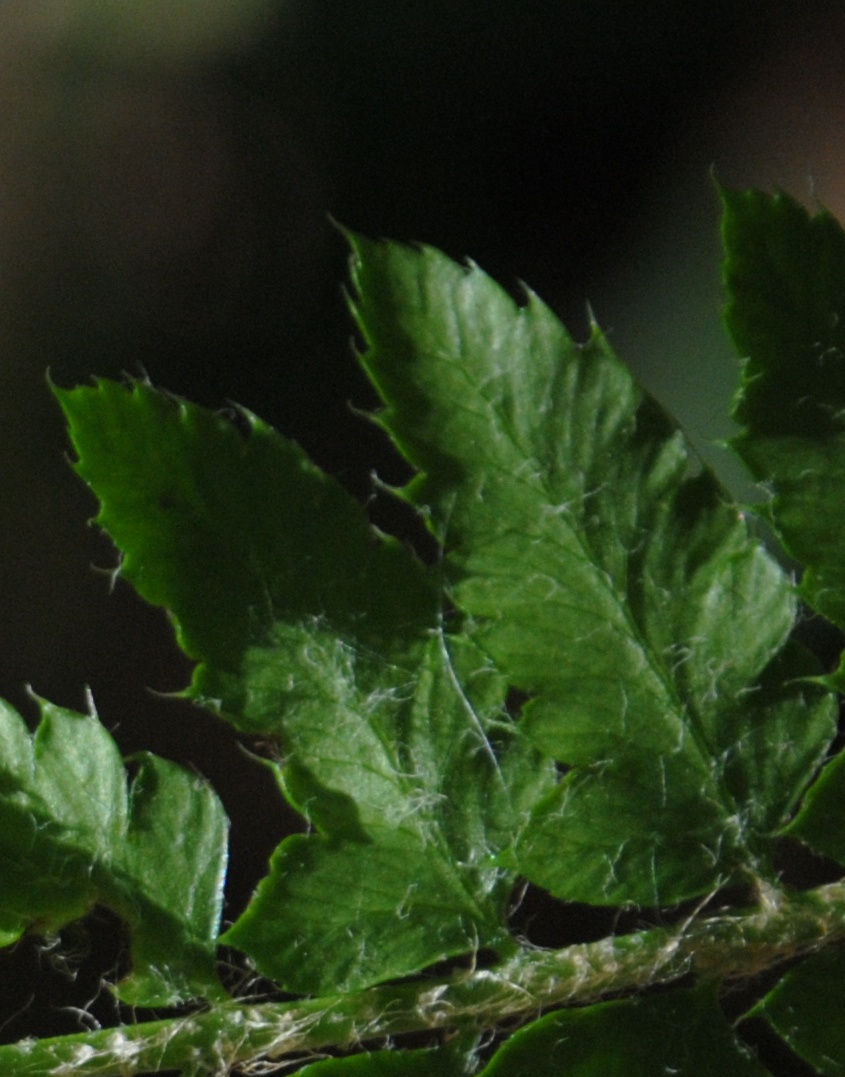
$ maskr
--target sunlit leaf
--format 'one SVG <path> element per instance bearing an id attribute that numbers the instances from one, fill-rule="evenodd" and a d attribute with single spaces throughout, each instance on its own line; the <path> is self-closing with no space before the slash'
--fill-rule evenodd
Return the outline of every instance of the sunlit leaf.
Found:
<path id="1" fill-rule="evenodd" d="M 833 731 L 832 703 L 815 688 L 782 685 L 783 670 L 765 671 L 793 625 L 794 603 L 791 585 L 707 471 L 699 468 L 672 422 L 635 384 L 596 327 L 584 346 L 576 345 L 549 309 L 530 293 L 521 307 L 475 266 L 460 267 L 432 249 L 373 243 L 353 236 L 353 309 L 366 343 L 362 361 L 386 404 L 378 420 L 419 473 L 404 495 L 424 513 L 446 553 L 445 568 L 450 597 L 468 616 L 467 630 L 515 686 L 530 696 L 521 727 L 536 746 L 572 770 L 538 807 L 513 862 L 534 881 L 563 898 L 596 903 L 667 904 L 720 885 L 738 867 L 756 862 L 759 836 L 785 820 L 797 789 L 810 778 Z M 773 741 L 786 750 L 773 769 L 763 748 Z"/>
<path id="2" fill-rule="evenodd" d="M 121 572 L 148 600 L 168 606 L 185 652 L 198 660 L 191 694 L 215 707 L 240 730 L 274 740 L 284 761 L 273 767 L 283 791 L 319 833 L 289 839 L 279 847 L 252 903 L 223 939 L 249 953 L 263 971 L 296 992 L 324 992 L 407 974 L 443 958 L 484 946 L 510 945 L 505 921 L 514 875 L 495 861 L 525 825 L 531 805 L 550 785 L 553 770 L 516 732 L 505 710 L 506 683 L 485 655 L 461 635 L 451 638 L 444 626 L 436 572 L 427 571 L 406 548 L 373 532 L 361 508 L 294 446 L 253 416 L 245 415 L 246 435 L 221 417 L 138 384 L 128 387 L 105 382 L 59 394 L 80 459 L 77 468 L 103 502 L 98 519 L 122 550 Z"/>

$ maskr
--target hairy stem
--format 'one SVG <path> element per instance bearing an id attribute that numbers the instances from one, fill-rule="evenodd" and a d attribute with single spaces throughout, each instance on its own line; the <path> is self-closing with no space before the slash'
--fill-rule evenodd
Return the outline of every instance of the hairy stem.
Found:
<path id="1" fill-rule="evenodd" d="M 748 911 L 713 917 L 699 916 L 671 928 L 656 928 L 553 951 L 522 949 L 497 967 L 455 972 L 449 978 L 374 988 L 359 992 L 292 1003 L 249 1005 L 234 1001 L 192 1014 L 118 1028 L 42 1040 L 28 1040 L 0 1047 L 0 1072 L 9 1077 L 41 1077 L 76 1074 L 121 1077 L 150 1071 L 181 1070 L 187 1075 L 223 1075 L 240 1065 L 334 1047 L 349 1048 L 366 1041 L 413 1032 L 492 1027 L 530 1019 L 549 1007 L 592 1001 L 692 974 L 719 979 L 741 979 L 845 937 L 845 880 L 792 895 L 767 892 L 758 908 Z"/>

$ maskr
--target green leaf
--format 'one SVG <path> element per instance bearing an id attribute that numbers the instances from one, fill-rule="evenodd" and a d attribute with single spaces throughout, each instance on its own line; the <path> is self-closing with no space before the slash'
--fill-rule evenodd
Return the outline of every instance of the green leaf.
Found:
<path id="1" fill-rule="evenodd" d="M 92 488 L 102 504 L 97 519 L 123 553 L 119 571 L 149 603 L 166 606 L 172 613 L 182 650 L 198 662 L 193 695 L 218 697 L 227 716 L 246 731 L 268 733 L 264 713 L 250 726 L 248 693 L 239 676 L 244 649 L 267 647 L 281 622 L 306 630 L 326 617 L 367 640 L 378 651 L 402 648 L 432 621 L 436 595 L 419 566 L 398 542 L 378 540 L 360 507 L 298 449 L 249 412 L 239 414 L 248 431 L 243 435 L 229 419 L 137 382 L 129 387 L 103 380 L 90 387 L 54 391 L 68 419 L 70 436 L 80 457 L 75 470 Z M 378 614 L 362 617 L 371 606 Z"/>
<path id="2" fill-rule="evenodd" d="M 445 557 L 427 569 L 404 546 L 373 531 L 360 507 L 293 445 L 247 411 L 235 422 L 137 383 L 58 391 L 78 456 L 77 469 L 102 502 L 98 518 L 122 551 L 120 571 L 148 600 L 168 607 L 182 647 L 197 663 L 190 692 L 244 732 L 268 738 L 279 754 L 272 766 L 282 791 L 314 829 L 281 843 L 251 903 L 223 938 L 289 991 L 318 994 L 359 988 L 479 947 L 508 952 L 507 905 L 518 872 L 562 898 L 598 903 L 669 904 L 707 892 L 739 875 L 770 874 L 770 838 L 785 826 L 835 732 L 834 700 L 813 678 L 819 670 L 788 638 L 795 616 L 794 588 L 707 471 L 699 468 L 672 422 L 634 383 L 597 328 L 581 347 L 534 295 L 521 307 L 479 270 L 455 265 L 438 252 L 354 239 L 355 314 L 369 347 L 362 362 L 387 403 L 379 421 L 420 473 L 403 493 L 426 517 Z M 529 696 L 518 723 L 507 712 L 510 687 Z"/>
<path id="3" fill-rule="evenodd" d="M 845 561 L 840 540 L 845 524 L 845 234 L 832 215 L 823 210 L 814 216 L 787 195 L 723 190 L 724 277 L 728 295 L 725 320 L 739 354 L 744 357 L 742 383 L 733 414 L 743 429 L 731 443 L 755 476 L 772 494 L 766 510 L 785 547 L 805 567 L 800 589 L 807 602 L 841 627 L 845 627 Z"/>
<path id="4" fill-rule="evenodd" d="M 199 660 L 191 691 L 195 699 L 215 704 L 238 729 L 275 740 L 284 761 L 274 767 L 282 791 L 319 832 L 282 843 L 251 905 L 223 938 L 251 955 L 262 972 L 294 991 L 321 993 L 407 974 L 446 957 L 482 946 L 510 946 L 504 922 L 513 876 L 495 858 L 517 838 L 537 797 L 549 788 L 554 771 L 517 733 L 505 710 L 506 683 L 474 644 L 445 632 L 437 570 L 428 571 L 400 544 L 375 534 L 359 506 L 292 445 L 255 417 L 244 413 L 245 435 L 224 418 L 139 385 L 100 384 L 59 394 L 79 457 L 78 470 L 102 501 L 99 519 L 123 552 L 120 571 L 148 600 L 168 606 L 185 652 Z"/>
<path id="5" fill-rule="evenodd" d="M 117 989 L 122 1000 L 141 1006 L 170 1006 L 198 997 L 223 997 L 214 969 L 226 855 L 227 822 L 220 803 L 204 781 L 175 765 L 147 753 L 136 758 L 137 773 L 127 788 L 126 773 L 114 741 L 93 713 L 84 716 L 40 700 L 41 722 L 32 736 L 19 714 L 0 701 L 0 916 L 6 945 L 28 928 L 46 934 L 83 915 L 97 901 L 118 912 L 132 928 L 132 973 Z"/>
<path id="6" fill-rule="evenodd" d="M 708 988 L 691 991 L 678 991 L 553 1013 L 514 1033 L 479 1077 L 561 1077 L 653 1077 L 658 1074 L 681 1074 L 685 1077 L 765 1077 L 768 1071 L 738 1042 L 718 1006 L 713 991 Z"/>
<path id="7" fill-rule="evenodd" d="M 841 947 L 830 947 L 826 951 L 810 957 L 788 972 L 778 984 L 749 1014 L 763 1016 L 796 1053 L 807 1061 L 821 1074 L 837 1077 L 845 1076 L 845 1009 L 842 1002 L 845 997 L 845 955 Z"/>
<path id="8" fill-rule="evenodd" d="M 303 1077 L 465 1077 L 467 1071 L 464 1059 L 457 1056 L 446 1047 L 415 1050 L 387 1050 L 322 1061 L 304 1067 L 300 1072 Z"/>
<path id="9" fill-rule="evenodd" d="M 310 831 L 281 843 L 249 906 L 224 937 L 288 990 L 322 997 L 286 1002 L 220 999 L 212 969 L 226 837 L 223 811 L 197 778 L 151 755 L 138 756 L 131 779 L 97 720 L 46 705 L 33 737 L 14 712 L 0 706 L 0 943 L 29 929 L 51 931 L 102 900 L 133 927 L 133 971 L 120 996 L 135 1005 L 166 1005 L 201 995 L 213 1005 L 170 1019 L 1 1048 L 6 1067 L 19 1072 L 250 1071 L 375 1042 L 391 1049 L 303 1064 L 310 1077 L 470 1073 L 479 1045 L 543 1011 L 548 1015 L 515 1031 L 483 1069 L 483 1077 L 678 1073 L 699 1077 L 761 1077 L 766 1072 L 739 1041 L 717 1005 L 720 987 L 827 945 L 829 950 L 794 967 L 758 1010 L 821 1073 L 843 1073 L 843 1047 L 828 1015 L 841 996 L 842 881 L 806 893 L 782 891 L 771 865 L 771 841 L 787 833 L 837 857 L 843 767 L 833 761 L 811 785 L 835 731 L 835 706 L 813 659 L 791 640 L 797 592 L 707 471 L 699 468 L 670 419 L 635 385 L 596 327 L 580 347 L 534 295 L 519 305 L 474 267 L 460 268 L 438 253 L 353 239 L 356 315 L 368 346 L 363 362 L 386 403 L 379 421 L 419 472 L 401 495 L 424 516 L 443 554 L 430 568 L 370 527 L 362 510 L 294 446 L 246 411 L 227 419 L 138 384 L 60 391 L 83 476 L 102 501 L 98 519 L 122 549 L 119 573 L 171 613 L 181 645 L 197 664 L 188 694 L 263 742 L 281 791 L 306 819 Z M 547 951 L 519 945 L 507 931 L 512 885 L 518 872 L 560 896 L 598 903 L 672 904 L 750 874 L 761 883 L 753 910 L 695 911 L 682 923 Z M 797 399 L 788 444 L 765 448 L 778 470 L 820 459 L 836 477 L 840 415 Z M 739 415 L 773 439 L 762 412 L 784 393 L 751 358 Z M 820 554 L 802 587 L 837 610 L 833 541 Z M 746 338 L 780 363 L 777 304 L 761 305 L 760 333 L 737 321 Z M 823 302 L 839 270 L 838 239 L 819 249 L 824 289 L 809 288 L 801 303 Z M 413 977 L 431 961 L 486 949 L 479 963 Z M 419 1034 L 437 1048 L 394 1052 L 392 1043 Z M 806 510 L 775 500 L 776 526 Z M 787 244 L 803 234 L 800 214 L 787 217 Z M 780 381 L 802 392 L 807 386 L 789 366 Z M 680 976 L 700 983 L 691 991 L 673 989 Z"/>
<path id="10" fill-rule="evenodd" d="M 845 864 L 845 815 L 842 810 L 845 805 L 845 755 L 841 751 L 826 766 L 819 777 L 809 789 L 801 806 L 800 812 L 784 831 L 786 835 L 797 838 L 810 846 L 818 852 Z"/>
<path id="11" fill-rule="evenodd" d="M 504 723 L 495 749 L 492 726 L 502 721 L 502 682 L 472 648 L 434 633 L 420 648 L 416 666 L 406 670 L 404 688 L 392 697 L 384 686 L 377 711 L 368 710 L 360 682 L 344 673 L 342 696 L 320 712 L 309 699 L 287 711 L 287 731 L 297 762 L 279 771 L 281 785 L 322 830 L 324 834 L 289 838 L 279 847 L 250 907 L 223 939 L 255 956 L 263 970 L 294 990 L 326 992 L 408 973 L 443 957 L 486 947 L 509 947 L 505 920 L 513 877 L 497 865 L 494 858 L 520 831 L 529 806 L 550 782 L 551 773 Z M 319 669 L 330 669 L 328 654 Z"/>
<path id="12" fill-rule="evenodd" d="M 673 423 L 632 381 L 596 327 L 585 346 L 576 345 L 552 312 L 530 293 L 521 307 L 475 266 L 460 267 L 434 249 L 375 243 L 353 236 L 354 313 L 366 343 L 362 363 L 386 403 L 378 421 L 419 472 L 403 496 L 422 511 L 447 554 L 444 567 L 450 599 L 467 615 L 467 629 L 515 687 L 530 695 L 521 728 L 540 749 L 571 769 L 537 809 L 510 864 L 561 898 L 597 903 L 669 904 L 716 887 L 737 869 L 760 870 L 761 837 L 783 822 L 834 733 L 832 700 L 814 687 L 782 683 L 782 670 L 766 671 L 794 623 L 794 599 L 789 581 L 757 541 L 708 471 L 699 469 Z M 789 749 L 776 768 L 770 764 L 766 745 L 770 739 Z"/>

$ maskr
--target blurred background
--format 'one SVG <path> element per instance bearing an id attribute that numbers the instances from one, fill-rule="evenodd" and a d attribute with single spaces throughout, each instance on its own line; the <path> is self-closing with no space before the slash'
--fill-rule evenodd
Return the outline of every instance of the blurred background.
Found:
<path id="1" fill-rule="evenodd" d="M 234 823 L 230 916 L 238 913 L 289 821 L 258 767 L 232 768 L 229 732 L 183 706 L 152 694 L 182 688 L 189 677 L 164 617 L 92 567 L 112 568 L 115 554 L 87 523 L 95 504 L 70 471 L 60 416 L 46 387 L 45 371 L 64 387 L 94 375 L 147 374 L 153 383 L 215 408 L 235 400 L 277 425 L 364 499 L 371 494 L 371 470 L 394 482 L 404 473 L 377 433 L 350 412 L 375 402 L 351 358 L 351 327 L 341 295 L 347 256 L 327 214 L 364 233 L 433 243 L 459 259 L 468 255 L 507 285 L 525 279 L 583 338 L 588 300 L 619 353 L 680 419 L 719 469 L 727 465 L 713 441 L 723 436 L 737 367 L 720 325 L 718 205 L 711 174 L 727 184 L 777 187 L 845 215 L 845 18 L 841 4 L 738 0 L 654 0 L 650 3 L 466 0 L 5 0 L 0 8 L 0 663 L 0 694 L 33 715 L 25 687 L 66 706 L 84 708 L 85 685 L 125 751 L 143 747 L 191 762 L 221 790 Z"/>

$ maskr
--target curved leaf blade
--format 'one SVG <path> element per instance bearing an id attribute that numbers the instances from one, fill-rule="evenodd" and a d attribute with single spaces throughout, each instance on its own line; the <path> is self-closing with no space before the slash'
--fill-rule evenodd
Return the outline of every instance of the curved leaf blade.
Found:
<path id="1" fill-rule="evenodd" d="M 440 960 L 484 947 L 510 948 L 505 919 L 514 875 L 496 861 L 524 826 L 530 805 L 550 786 L 551 768 L 502 721 L 502 683 L 471 647 L 454 639 L 447 666 L 443 658 L 444 641 L 434 633 L 417 659 L 417 669 L 391 712 L 383 698 L 378 714 L 361 721 L 358 710 L 291 710 L 286 717 L 297 764 L 288 763 L 277 775 L 290 800 L 310 815 L 322 834 L 287 838 L 278 848 L 250 906 L 222 939 L 254 956 L 263 972 L 295 991 L 321 994 L 405 975 Z M 498 746 L 491 745 L 490 725 L 501 720 Z"/>
<path id="2" fill-rule="evenodd" d="M 419 563 L 398 543 L 376 535 L 358 504 L 308 459 L 304 452 L 249 412 L 241 412 L 245 433 L 224 417 L 136 381 L 128 386 L 102 379 L 93 386 L 54 391 L 68 420 L 70 437 L 78 456 L 75 469 L 101 502 L 96 522 L 105 529 L 123 554 L 118 571 L 147 601 L 170 610 L 183 651 L 198 662 L 191 694 L 219 700 L 224 716 L 246 732 L 270 734 L 265 716 L 251 726 L 248 698 L 240 673 L 245 650 L 284 643 L 272 638 L 278 623 L 312 626 L 322 618 L 340 632 L 363 638 L 378 653 L 401 649 L 433 620 L 436 596 Z"/>
<path id="3" fill-rule="evenodd" d="M 0 705 L 0 916 L 10 942 L 26 929 L 48 933 L 83 915 L 97 901 L 121 914 L 132 930 L 132 973 L 115 989 L 123 1000 L 142 1006 L 172 1006 L 194 998 L 220 998 L 224 994 L 214 971 L 226 857 L 227 822 L 219 801 L 203 780 L 158 757 L 145 754 L 129 787 L 117 746 L 94 714 L 82 715 L 40 700 L 41 722 L 32 736 L 19 715 L 5 703 Z"/>
<path id="4" fill-rule="evenodd" d="M 826 1077 L 841 1077 L 845 1072 L 845 1024 L 842 1001 L 845 996 L 845 965 L 842 947 L 831 947 L 823 952 L 810 957 L 785 974 L 778 984 L 749 1014 L 762 1016 L 796 1053 Z"/>
<path id="5" fill-rule="evenodd" d="M 353 237 L 353 313 L 367 345 L 361 361 L 386 405 L 378 420 L 419 473 L 403 494 L 424 513 L 445 551 L 449 595 L 467 617 L 473 636 L 514 686 L 531 696 L 520 727 L 540 749 L 573 770 L 537 810 L 511 864 L 561 898 L 592 902 L 672 903 L 717 886 L 738 869 L 759 870 L 759 827 L 785 823 L 784 788 L 750 763 L 739 783 L 729 764 L 731 752 L 768 721 L 789 729 L 802 742 L 788 780 L 801 788 L 810 779 L 833 732 L 832 703 L 820 690 L 789 688 L 763 712 L 754 701 L 766 668 L 785 641 L 796 613 L 791 585 L 707 471 L 698 472 L 675 426 L 635 384 L 596 327 L 586 345 L 576 345 L 553 314 L 532 294 L 521 308 L 475 266 L 461 267 L 431 248 L 415 249 Z"/>
<path id="6" fill-rule="evenodd" d="M 102 381 L 95 387 L 58 392 L 79 457 L 77 469 L 102 501 L 98 518 L 124 553 L 120 571 L 148 600 L 166 605 L 174 618 L 182 648 L 198 661 L 190 691 L 241 730 L 271 739 L 282 761 L 274 767 L 283 792 L 319 833 L 281 845 L 253 902 L 223 938 L 246 951 L 262 971 L 291 990 L 313 994 L 336 989 L 335 971 L 350 989 L 391 976 L 400 976 L 469 948 L 507 943 L 504 920 L 513 873 L 495 861 L 524 827 L 529 805 L 549 787 L 553 769 L 516 733 L 504 707 L 506 684 L 479 650 L 444 631 L 437 571 L 428 571 L 401 544 L 374 533 L 360 507 L 300 451 L 256 417 L 244 414 L 245 434 L 224 419 L 141 384 L 125 387 Z M 315 894 L 328 883 L 351 895 L 327 923 Z M 382 929 L 384 916 L 412 908 L 399 945 Z M 355 863 L 377 865 L 384 891 L 373 908 L 368 883 Z M 301 960 L 300 939 L 314 936 L 325 938 L 308 962 Z"/>
<path id="7" fill-rule="evenodd" d="M 765 1077 L 768 1072 L 737 1040 L 710 990 L 678 991 L 639 999 L 602 1003 L 588 1007 L 549 1014 L 512 1035 L 479 1077 L 556 1077 L 564 1073 L 569 1077 L 647 1077 L 657 1074 L 682 1074 L 686 1077 Z"/>
<path id="8" fill-rule="evenodd" d="M 845 755 L 841 751 L 825 767 L 818 778 L 807 792 L 799 812 L 784 831 L 786 835 L 797 838 L 821 854 L 829 857 L 845 865 L 845 774 Z"/>
<path id="9" fill-rule="evenodd" d="M 723 189 L 724 282 L 729 297 L 724 319 L 739 354 L 743 357 L 742 379 L 733 414 L 743 429 L 731 443 L 753 474 L 772 495 L 765 509 L 786 549 L 805 567 L 800 589 L 809 604 L 841 627 L 845 627 L 845 573 L 840 540 L 845 522 L 845 238 L 840 224 L 824 210 L 813 216 L 786 194 L 768 195 L 759 191 L 737 192 Z"/>

